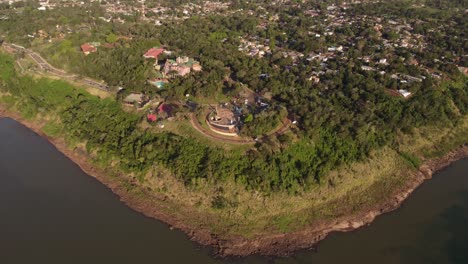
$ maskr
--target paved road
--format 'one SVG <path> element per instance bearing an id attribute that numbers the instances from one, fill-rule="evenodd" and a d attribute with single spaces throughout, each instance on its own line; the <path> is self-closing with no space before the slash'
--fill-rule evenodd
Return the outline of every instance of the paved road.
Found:
<path id="1" fill-rule="evenodd" d="M 31 50 L 16 44 L 10 43 L 5 43 L 4 41 L 3 45 L 13 49 L 17 51 L 22 51 L 34 61 L 39 67 L 42 70 L 62 78 L 70 80 L 105 91 L 109 91 L 109 87 L 105 84 L 88 78 L 81 79 L 76 75 L 68 73 L 60 69 L 58 69 L 49 64 L 42 56 L 35 52 Z"/>

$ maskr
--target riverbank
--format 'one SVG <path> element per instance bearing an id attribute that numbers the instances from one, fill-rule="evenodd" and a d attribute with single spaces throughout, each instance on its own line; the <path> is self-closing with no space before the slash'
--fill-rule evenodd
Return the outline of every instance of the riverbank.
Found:
<path id="1" fill-rule="evenodd" d="M 116 177 L 108 172 L 93 166 L 85 152 L 68 149 L 65 139 L 48 137 L 42 130 L 43 124 L 27 120 L 15 113 L 0 108 L 0 116 L 9 117 L 21 123 L 48 140 L 61 152 L 77 164 L 89 175 L 94 177 L 111 189 L 129 207 L 148 216 L 162 221 L 168 224 L 173 228 L 179 229 L 188 235 L 190 239 L 203 245 L 212 247 L 218 256 L 245 256 L 255 254 L 278 256 L 288 255 L 297 250 L 312 248 L 321 240 L 325 238 L 330 232 L 340 232 L 351 231 L 369 224 L 379 215 L 397 209 L 410 194 L 426 180 L 431 178 L 433 173 L 447 166 L 452 162 L 468 157 L 468 143 L 440 158 L 430 160 L 421 165 L 418 171 L 410 173 L 405 184 L 386 199 L 372 206 L 363 208 L 358 212 L 351 215 L 343 215 L 333 219 L 318 221 L 291 232 L 261 234 L 251 238 L 247 238 L 237 235 L 229 235 L 223 236 L 215 235 L 206 226 L 198 225 L 194 226 L 191 217 L 191 208 L 184 208 L 182 214 L 171 211 L 171 207 L 177 206 L 164 196 L 142 190 L 136 193 L 134 188 L 127 187 L 135 184 L 122 177 Z M 180 216 L 185 214 L 185 218 Z"/>
<path id="2" fill-rule="evenodd" d="M 269 236 L 267 235 L 254 241 L 242 240 L 225 241 L 224 247 L 222 251 L 223 255 L 241 255 L 260 254 L 286 256 L 300 249 L 309 249 L 315 246 L 331 232 L 345 232 L 352 231 L 364 226 L 371 224 L 377 216 L 390 212 L 399 208 L 406 199 L 414 191 L 425 181 L 431 179 L 434 173 L 450 165 L 451 163 L 468 157 L 468 143 L 440 158 L 434 159 L 422 165 L 417 173 L 412 173 L 404 187 L 399 190 L 395 191 L 395 195 L 375 206 L 353 216 L 345 216 L 340 219 L 325 221 L 319 224 L 309 226 L 297 232 L 287 233 Z"/>

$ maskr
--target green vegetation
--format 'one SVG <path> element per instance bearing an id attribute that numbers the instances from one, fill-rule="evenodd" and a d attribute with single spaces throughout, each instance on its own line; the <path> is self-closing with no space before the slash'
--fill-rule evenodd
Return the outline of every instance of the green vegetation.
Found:
<path id="1" fill-rule="evenodd" d="M 0 13 L 9 17 L 0 24 L 0 32 L 7 42 L 20 44 L 38 51 L 54 65 L 79 75 L 104 80 L 109 86 L 126 88 L 114 98 L 107 95 L 100 98 L 62 81 L 31 77 L 15 72 L 15 60 L 4 54 L 0 54 L 0 104 L 20 113 L 27 119 L 43 119 L 43 130 L 49 137 L 64 137 L 69 145 L 87 152 L 99 166 L 130 175 L 135 185 L 127 183 L 129 189 L 159 192 L 181 203 L 218 216 L 224 221 L 212 228 L 222 233 L 228 225 L 231 232 L 251 235 L 268 228 L 285 232 L 315 220 L 335 217 L 340 213 L 354 213 L 364 206 L 375 204 L 403 184 L 407 171 L 416 170 L 425 160 L 440 156 L 468 141 L 468 77 L 460 72 L 468 63 L 465 53 L 467 20 L 462 1 L 420 1 L 400 0 L 349 5 L 345 8 L 325 1 L 293 1 L 279 5 L 269 5 L 270 1 L 232 1 L 229 11 L 185 17 L 178 8 L 189 1 L 164 1 L 171 19 L 166 19 L 163 26 L 155 26 L 153 22 L 135 15 L 119 16 L 125 23 L 105 22 L 107 15 L 101 5 L 86 2 L 86 8 L 59 7 L 45 12 L 37 11 L 35 2 L 27 1 L 17 9 L 7 5 L 0 6 Z M 243 105 L 243 99 L 236 98 L 245 114 L 240 120 L 240 135 L 259 138 L 255 144 L 235 147 L 219 142 L 210 142 L 192 128 L 187 120 L 168 123 L 164 129 L 148 125 L 140 112 L 122 110 L 120 101 L 127 93 L 136 92 L 178 103 L 188 98 L 205 106 L 228 101 L 248 89 L 265 98 L 266 112 L 256 103 Z M 156 46 L 164 46 L 175 54 L 193 57 L 202 64 L 203 71 L 172 79 L 161 91 L 146 82 L 157 76 L 153 60 L 143 58 L 144 51 Z M 288 134 L 268 136 L 286 117 L 295 122 Z M 85 42 L 102 42 L 96 53 L 84 56 L 78 47 Z M 250 54 L 254 48 L 243 48 L 245 41 L 270 50 L 263 57 Z M 403 98 L 397 89 L 409 90 L 411 96 Z M 197 116 L 206 129 L 204 113 Z M 49 37 L 39 37 L 45 30 Z M 147 13 L 146 18 L 160 15 Z M 162 54 L 161 61 L 170 55 Z M 181 109 L 182 115 L 190 110 Z"/>
<path id="2" fill-rule="evenodd" d="M 421 163 L 420 159 L 418 157 L 406 152 L 401 152 L 400 155 L 412 165 L 416 169 L 420 167 Z"/>
<path id="3" fill-rule="evenodd" d="M 362 159 L 373 149 L 387 144 L 395 139 L 394 132 L 412 126 L 425 125 L 434 120 L 449 125 L 461 118 L 449 104 L 453 92 L 466 93 L 463 89 L 452 87 L 443 91 L 436 89 L 427 89 L 426 93 L 414 97 L 407 102 L 389 97 L 379 99 L 387 101 L 377 108 L 373 114 L 373 122 L 362 123 L 361 128 L 357 130 L 356 126 L 361 118 L 362 122 L 370 117 L 356 115 L 353 123 L 342 123 L 346 120 L 345 109 L 342 110 L 338 120 L 329 120 L 305 135 L 301 141 L 278 149 L 274 140 L 259 143 L 255 150 L 248 150 L 246 154 L 235 152 L 227 155 L 221 148 L 206 146 L 191 138 L 182 137 L 168 132 L 155 134 L 147 130 L 136 129 L 141 117 L 133 114 L 124 112 L 116 101 L 109 99 L 100 99 L 60 81 L 36 80 L 16 75 L 12 69 L 14 60 L 2 54 L 3 89 L 17 98 L 16 108 L 28 119 L 34 118 L 38 113 L 55 113 L 59 116 L 63 132 L 69 136 L 85 142 L 89 154 L 97 150 L 98 156 L 111 157 L 118 160 L 121 170 L 143 174 L 155 164 L 168 168 L 177 178 L 188 184 L 194 183 L 201 178 L 214 183 L 226 180 L 233 180 L 252 190 L 259 189 L 267 193 L 273 191 L 287 190 L 292 193 L 307 189 L 321 182 L 324 175 L 337 166 Z M 419 162 L 407 154 L 401 154 L 417 168 Z M 53 134 L 57 130 L 49 126 L 45 129 Z M 368 109 L 364 115 L 368 115 L 373 112 Z"/>
<path id="4" fill-rule="evenodd" d="M 266 30 L 259 27 L 261 19 L 241 13 L 230 15 L 193 16 L 184 20 L 166 21 L 171 26 L 155 27 L 146 22 L 118 24 L 92 20 L 91 15 L 98 17 L 104 15 L 102 7 L 91 5 L 86 10 L 63 8 L 44 13 L 38 12 L 31 3 L 27 2 L 21 14 L 8 13 L 10 19 L 0 25 L 8 40 L 34 47 L 55 64 L 82 75 L 102 79 L 112 86 L 125 86 L 126 92 L 141 91 L 151 96 L 157 94 L 163 98 L 183 99 L 187 94 L 201 101 L 211 98 L 226 98 L 235 94 L 245 85 L 260 93 L 270 93 L 273 101 L 272 111 L 259 112 L 245 118 L 240 134 L 254 137 L 266 134 L 279 125 L 286 114 L 297 121 L 296 142 L 291 142 L 287 136 L 269 136 L 245 152 L 226 153 L 216 145 L 203 143 L 198 139 L 168 132 L 154 133 L 147 129 L 137 129 L 141 117 L 121 110 L 118 102 L 111 99 L 102 100 L 77 90 L 62 82 L 32 79 L 15 75 L 13 67 L 5 67 L 0 74 L 8 93 L 20 99 L 16 107 L 28 119 L 46 111 L 56 112 L 66 134 L 86 143 L 89 152 L 97 151 L 99 155 L 115 158 L 123 170 L 143 174 L 155 164 L 165 167 L 186 184 L 193 184 L 201 179 L 214 183 L 231 179 L 251 190 L 260 190 L 266 193 L 281 191 L 297 194 L 323 183 L 323 178 L 332 169 L 338 166 L 366 159 L 372 152 L 386 146 L 398 149 L 398 134 L 412 134 L 415 129 L 436 124 L 442 126 L 455 126 L 468 112 L 467 78 L 447 63 L 436 63 L 436 58 L 462 56 L 463 14 L 455 10 L 440 11 L 440 3 L 427 1 L 432 10 L 413 7 L 409 1 L 386 3 L 354 5 L 348 12 L 357 16 L 366 15 L 385 16 L 385 20 L 416 17 L 429 21 L 422 26 L 416 21 L 409 21 L 416 32 L 427 35 L 428 46 L 425 52 L 400 48 L 393 49 L 391 58 L 379 49 L 383 40 L 396 40 L 402 36 L 392 28 L 385 28 L 380 39 L 373 25 L 358 21 L 359 26 L 352 27 L 344 25 L 326 38 L 311 39 L 310 28 L 323 19 L 328 6 L 318 3 L 305 3 L 304 8 L 316 9 L 320 16 L 306 16 L 298 7 L 286 6 L 282 10 L 268 9 L 274 13 L 278 13 L 281 23 L 270 23 Z M 149 85 L 147 79 L 154 77 L 153 62 L 142 57 L 147 48 L 164 45 L 175 52 L 196 58 L 203 66 L 203 72 L 172 80 L 165 90 L 160 91 Z M 307 80 L 307 74 L 322 68 L 317 61 L 296 61 L 282 55 L 284 50 L 307 53 L 325 52 L 328 47 L 348 44 L 350 39 L 356 42 L 356 46 L 350 46 L 342 59 L 330 58 L 318 84 Z M 238 48 L 239 38 L 248 36 L 271 40 L 272 54 L 263 58 L 245 56 Z M 361 70 L 363 56 L 389 57 L 387 66 L 378 67 L 389 74 Z M 438 80 L 414 65 L 402 64 L 411 58 L 446 75 L 446 80 Z M 80 43 L 98 41 L 111 45 L 99 47 L 97 53 L 84 56 L 79 49 Z M 453 23 L 450 34 L 458 37 L 447 40 L 445 36 L 430 32 L 437 24 Z M 39 37 L 32 40 L 25 38 L 27 32 L 35 33 L 43 29 L 57 38 L 49 44 Z M 395 73 L 421 76 L 421 82 L 399 83 L 390 75 Z M 385 90 L 398 88 L 410 90 L 414 94 L 407 100 L 389 95 Z M 400 152 L 416 168 L 420 163 L 408 152 Z M 256 4 L 233 3 L 232 8 L 252 8 Z M 314 31 L 323 33 L 326 29 L 320 23 Z M 62 20 L 68 25 L 57 27 L 55 22 Z M 361 38 L 369 38 L 368 43 L 360 43 Z M 48 16 L 38 23 L 37 16 Z M 451 7 L 459 6 L 454 2 L 450 2 Z M 13 63 L 4 58 L 4 64 Z M 73 30 L 74 34 L 63 34 Z"/>
<path id="5" fill-rule="evenodd" d="M 46 135 L 52 137 L 59 137 L 62 130 L 61 125 L 54 122 L 47 122 L 42 128 L 42 129 Z"/>
<path id="6" fill-rule="evenodd" d="M 139 193 L 140 187 L 177 198 L 177 203 L 185 206 L 173 208 L 174 212 L 195 205 L 198 214 L 192 213 L 194 225 L 206 225 L 217 234 L 240 234 L 249 237 L 257 235 L 265 230 L 284 232 L 296 230 L 305 224 L 357 212 L 362 208 L 379 202 L 403 184 L 409 171 L 419 164 L 418 158 L 440 144 L 453 147 L 460 142 L 466 142 L 468 125 L 466 118 L 461 118 L 456 126 L 447 126 L 439 128 L 423 127 L 415 131 L 413 135 L 404 135 L 399 143 L 400 153 L 387 147 L 372 153 L 367 159 L 348 166 L 338 160 L 343 154 L 332 152 L 347 143 L 342 139 L 329 139 L 330 135 L 324 132 L 312 141 L 303 139 L 284 149 L 282 155 L 273 148 L 267 149 L 265 144 L 257 147 L 258 153 L 250 151 L 229 154 L 222 149 L 197 143 L 196 139 L 186 138 L 165 132 L 156 134 L 137 128 L 140 117 L 121 110 L 118 103 L 110 99 L 101 100 L 63 82 L 43 79 L 37 80 L 13 74 L 8 78 L 2 79 L 0 89 L 2 106 L 5 101 L 14 102 L 8 106 L 16 112 L 30 104 L 33 110 L 28 117 L 59 117 L 46 122 L 43 129 L 47 135 L 65 137 L 72 148 L 82 146 L 100 167 L 125 172 L 137 176 L 138 186 L 124 181 L 128 189 Z M 300 195 L 289 195 L 286 191 L 269 192 L 265 188 L 263 194 L 245 189 L 253 190 L 266 180 L 284 181 L 280 175 L 290 175 L 291 190 L 310 189 Z M 337 165 L 322 176 L 316 175 L 319 180 L 304 177 L 309 164 L 321 169 L 327 164 L 318 160 L 321 155 L 333 156 Z M 272 167 L 257 154 L 265 151 L 273 157 L 282 158 L 277 163 L 284 171 L 280 174 L 272 174 L 273 178 L 258 168 L 268 169 Z M 12 58 L 2 54 L 0 58 L 0 71 L 14 66 Z M 201 213 L 215 213 L 217 218 L 207 218 L 197 215 Z M 316 142 L 337 142 L 331 148 Z M 298 185 L 297 179 L 311 179 L 305 185 Z M 407 154 L 404 159 L 401 153 L 414 153 L 412 149 L 419 154 Z M 240 175 L 241 168 L 245 176 Z M 441 149 L 439 155 L 445 152 Z"/>

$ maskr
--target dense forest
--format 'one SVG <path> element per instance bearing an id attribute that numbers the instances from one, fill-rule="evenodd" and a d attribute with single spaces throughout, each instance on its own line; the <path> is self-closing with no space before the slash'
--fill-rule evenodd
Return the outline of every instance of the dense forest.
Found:
<path id="1" fill-rule="evenodd" d="M 156 163 L 167 167 L 179 178 L 188 184 L 195 183 L 197 178 L 204 178 L 210 181 L 221 181 L 230 177 L 249 188 L 268 191 L 281 190 L 298 191 L 320 181 L 321 176 L 334 167 L 345 162 L 349 162 L 365 157 L 371 149 L 393 142 L 395 130 L 402 124 L 414 126 L 437 122 L 449 125 L 457 120 L 456 110 L 449 102 L 452 98 L 459 111 L 466 113 L 467 102 L 466 83 L 463 89 L 450 86 L 442 92 L 428 90 L 425 96 L 415 97 L 409 103 L 388 97 L 385 106 L 386 111 L 374 115 L 373 123 L 362 124 L 362 130 L 355 130 L 359 121 L 345 115 L 345 107 L 336 120 L 331 120 L 314 129 L 314 133 L 307 133 L 302 140 L 280 151 L 271 151 L 267 141 L 245 155 L 231 156 L 221 149 L 206 146 L 191 139 L 168 133 L 155 134 L 136 128 L 140 117 L 124 112 L 116 101 L 110 99 L 102 100 L 60 81 L 51 81 L 46 79 L 36 80 L 29 77 L 20 76 L 15 73 L 13 59 L 7 55 L 0 55 L 1 92 L 11 94 L 3 97 L 3 101 L 13 103 L 27 117 L 31 118 L 40 113 L 56 113 L 62 122 L 60 131 L 69 137 L 85 142 L 89 152 L 98 151 L 98 157 L 104 162 L 119 160 L 121 169 L 125 171 L 144 172 Z"/>

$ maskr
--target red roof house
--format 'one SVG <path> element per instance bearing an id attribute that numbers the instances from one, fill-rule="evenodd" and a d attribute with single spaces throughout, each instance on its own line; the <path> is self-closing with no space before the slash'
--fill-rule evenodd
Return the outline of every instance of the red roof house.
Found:
<path id="1" fill-rule="evenodd" d="M 164 52 L 164 48 L 152 48 L 148 50 L 143 56 L 146 58 L 151 58 L 158 59 L 158 56 L 162 54 Z"/>
<path id="2" fill-rule="evenodd" d="M 81 49 L 85 55 L 89 55 L 89 54 L 97 51 L 97 48 L 94 46 L 88 43 L 86 43 L 81 45 Z"/>
<path id="3" fill-rule="evenodd" d="M 157 117 L 156 114 L 148 114 L 147 117 L 147 121 L 151 123 L 151 122 L 155 122 L 157 121 Z"/>

